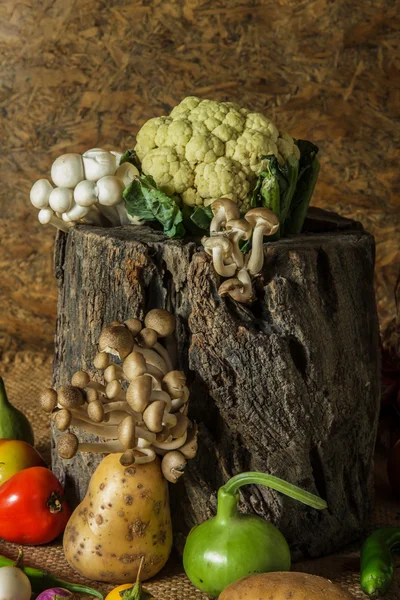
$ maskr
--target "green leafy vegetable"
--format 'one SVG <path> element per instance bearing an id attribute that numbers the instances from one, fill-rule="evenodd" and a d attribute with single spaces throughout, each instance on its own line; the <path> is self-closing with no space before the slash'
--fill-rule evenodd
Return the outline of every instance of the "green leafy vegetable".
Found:
<path id="1" fill-rule="evenodd" d="M 267 207 L 277 215 L 280 221 L 280 232 L 269 240 L 277 239 L 284 234 L 299 233 L 302 228 L 312 194 L 317 180 L 319 169 L 319 163 L 316 155 L 319 149 L 310 142 L 302 140 L 295 141 L 301 153 L 300 161 L 293 155 L 288 158 L 284 164 L 280 165 L 275 155 L 264 156 L 260 158 L 267 161 L 267 168 L 260 173 L 253 190 L 251 200 L 251 207 Z"/>
<path id="2" fill-rule="evenodd" d="M 125 151 L 125 152 L 122 156 L 119 163 L 121 165 L 127 162 L 133 164 L 141 173 L 141 164 L 137 156 L 135 151 L 133 149 L 129 149 Z"/>
<path id="3" fill-rule="evenodd" d="M 158 189 L 152 177 L 142 175 L 137 178 L 124 190 L 123 195 L 125 202 L 127 211 L 131 216 L 135 216 L 147 221 L 157 221 L 162 225 L 164 233 L 171 238 L 183 237 L 185 233 L 183 222 L 182 212 L 174 199 Z"/>
<path id="4" fill-rule="evenodd" d="M 312 195 L 317 181 L 320 168 L 320 164 L 317 157 L 318 147 L 306 140 L 297 140 L 296 142 L 301 154 L 299 164 L 299 172 L 295 192 L 293 196 L 287 221 L 285 224 L 285 234 L 296 234 L 301 232 Z"/>

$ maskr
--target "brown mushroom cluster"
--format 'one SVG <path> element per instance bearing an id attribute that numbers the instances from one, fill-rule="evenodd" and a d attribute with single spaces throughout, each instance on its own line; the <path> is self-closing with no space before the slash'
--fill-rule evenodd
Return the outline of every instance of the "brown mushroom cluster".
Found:
<path id="1" fill-rule="evenodd" d="M 211 204 L 211 209 L 214 215 L 210 226 L 210 237 L 202 237 L 202 243 L 205 251 L 212 256 L 214 269 L 222 277 L 227 278 L 220 286 L 218 292 L 221 296 L 229 295 L 235 300 L 242 303 L 250 303 L 253 297 L 252 278 L 261 271 L 264 261 L 263 236 L 271 236 L 279 230 L 279 221 L 276 215 L 267 208 L 254 208 L 250 210 L 241 219 L 238 205 L 230 199 L 222 198 Z M 239 245 L 241 239 L 245 242 L 252 238 L 252 247 L 250 252 L 243 254 Z"/>
<path id="2" fill-rule="evenodd" d="M 197 426 L 189 421 L 188 414 L 189 391 L 184 373 L 174 368 L 173 360 L 161 341 L 172 335 L 175 329 L 175 317 L 164 309 L 155 309 L 148 312 L 143 323 L 137 319 L 129 319 L 123 323 L 115 322 L 103 329 L 98 341 L 98 352 L 93 360 L 94 367 L 101 372 L 104 383 L 93 380 L 87 371 L 78 371 L 73 375 L 70 385 L 63 386 L 57 392 L 50 388 L 43 390 L 39 401 L 42 409 L 50 413 L 56 428 L 65 433 L 57 440 L 57 451 L 62 459 L 71 459 L 77 452 L 122 453 L 120 461 L 124 466 L 152 462 L 158 454 L 162 459 L 162 472 L 168 481 L 175 483 L 182 474 L 187 461 L 197 454 Z M 81 443 L 76 435 L 68 430 L 71 426 L 104 439 L 98 442 Z"/>

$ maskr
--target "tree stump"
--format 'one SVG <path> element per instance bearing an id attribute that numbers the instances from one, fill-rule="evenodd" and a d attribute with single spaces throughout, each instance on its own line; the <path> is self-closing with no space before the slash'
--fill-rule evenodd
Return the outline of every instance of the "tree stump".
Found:
<path id="1" fill-rule="evenodd" d="M 58 236 L 55 260 L 59 297 L 53 384 L 57 387 L 67 383 L 78 368 L 92 371 L 97 339 L 103 326 L 113 320 L 141 317 L 151 308 L 165 307 L 177 316 L 178 367 L 186 372 L 191 390 L 189 416 L 199 424 L 199 450 L 197 458 L 189 462 L 182 478 L 171 490 L 176 544 L 180 549 L 190 527 L 215 513 L 216 491 L 231 475 L 248 470 L 265 471 L 298 485 L 327 499 L 329 510 L 317 511 L 263 487 L 249 486 L 241 490 L 241 510 L 253 512 L 275 523 L 287 538 L 295 558 L 326 554 L 359 537 L 371 506 L 373 490 L 372 467 L 379 406 L 379 336 L 373 285 L 374 240 L 359 224 L 313 208 L 310 212 L 304 234 L 265 244 L 265 263 L 261 276 L 255 281 L 256 299 L 252 305 L 242 305 L 218 296 L 219 278 L 197 241 L 176 241 L 146 227 L 99 228 L 80 226 Z M 53 469 L 76 502 L 84 496 L 91 475 L 102 456 L 82 453 L 68 462 L 60 460 L 53 448 Z M 53 430 L 53 446 L 59 432 Z M 80 434 L 82 440 L 96 439 Z"/>

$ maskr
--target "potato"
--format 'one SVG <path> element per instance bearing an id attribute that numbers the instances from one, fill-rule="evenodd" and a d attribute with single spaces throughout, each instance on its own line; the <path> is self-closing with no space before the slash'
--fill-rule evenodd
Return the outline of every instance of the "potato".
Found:
<path id="1" fill-rule="evenodd" d="M 152 577 L 164 566 L 170 553 L 172 545 L 172 532 L 167 481 L 163 478 L 159 458 L 150 463 L 125 467 L 120 464 L 120 454 L 109 454 L 100 464 L 92 476 L 86 496 L 71 516 L 64 533 L 64 553 L 69 564 L 78 572 L 89 579 L 121 584 L 135 580 L 142 556 L 145 556 L 141 576 L 142 581 Z"/>
<path id="2" fill-rule="evenodd" d="M 270 573 L 250 575 L 228 586 L 219 596 L 219 600 L 339 600 L 354 600 L 353 597 L 327 579 L 309 574 L 296 572 L 272 572 Z"/>

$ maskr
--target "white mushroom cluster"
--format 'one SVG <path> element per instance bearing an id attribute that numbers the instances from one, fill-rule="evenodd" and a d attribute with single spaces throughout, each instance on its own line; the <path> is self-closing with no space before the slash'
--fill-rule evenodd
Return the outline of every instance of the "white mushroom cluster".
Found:
<path id="1" fill-rule="evenodd" d="M 158 454 L 162 459 L 161 465 L 163 474 L 168 481 L 175 483 L 182 474 L 187 461 L 197 454 L 197 427 L 187 417 L 189 394 L 184 373 L 175 369 L 166 347 L 160 342 L 173 334 L 175 327 L 175 317 L 163 309 L 154 309 L 147 313 L 143 324 L 139 319 L 129 319 L 123 323 L 115 322 L 104 328 L 98 341 L 99 350 L 94 359 L 94 367 L 101 371 L 104 383 L 95 382 L 86 371 L 79 371 L 74 374 L 69 385 L 62 386 L 57 392 L 51 388 L 44 389 L 39 400 L 42 409 L 50 413 L 57 428 L 64 433 L 57 441 L 57 450 L 61 458 L 70 460 L 77 452 L 122 453 L 120 460 L 124 466 L 152 462 Z M 71 426 L 104 439 L 99 442 L 81 443 L 76 435 L 68 430 Z M 114 357 L 123 363 L 113 362 Z"/>
<path id="2" fill-rule="evenodd" d="M 252 278 L 261 271 L 264 261 L 263 237 L 275 234 L 279 228 L 279 221 L 275 214 L 267 208 L 253 208 L 244 215 L 244 219 L 241 219 L 238 205 L 230 199 L 222 198 L 210 205 L 213 215 L 210 227 L 210 237 L 202 237 L 202 243 L 206 253 L 212 256 L 214 268 L 221 277 L 228 278 L 219 286 L 218 293 L 222 296 L 229 295 L 235 300 L 242 303 L 250 303 L 253 297 Z M 240 240 L 245 242 L 252 238 L 252 247 L 250 252 L 243 254 L 239 245 Z"/>
<path id="3" fill-rule="evenodd" d="M 35 182 L 30 191 L 30 200 L 33 206 L 39 210 L 38 217 L 41 224 L 50 224 L 66 232 L 77 222 L 98 225 L 113 226 L 129 224 L 138 224 L 139 220 L 129 216 L 125 208 L 122 194 L 124 190 L 139 173 L 137 169 L 133 164 L 127 163 L 119 164 L 122 155 L 116 152 L 110 152 L 101 148 L 94 148 L 87 151 L 82 155 L 75 153 L 64 154 L 55 160 L 51 168 L 51 177 L 53 184 L 46 179 L 40 179 Z"/>

